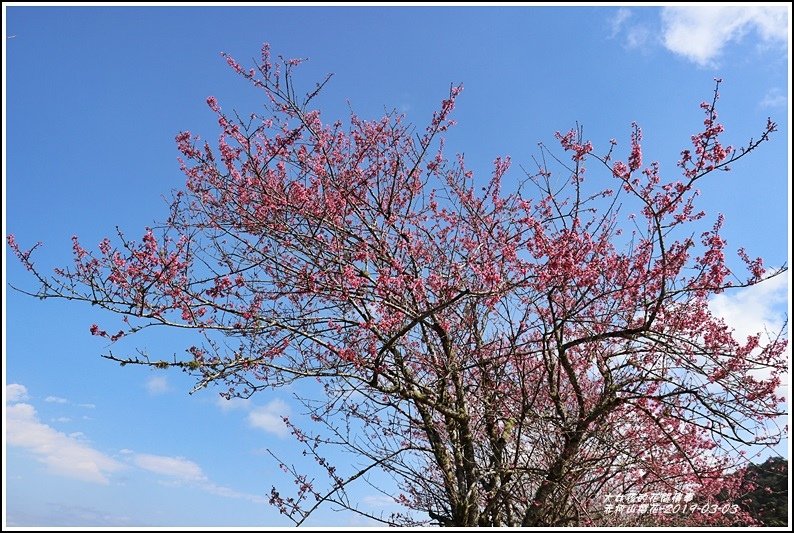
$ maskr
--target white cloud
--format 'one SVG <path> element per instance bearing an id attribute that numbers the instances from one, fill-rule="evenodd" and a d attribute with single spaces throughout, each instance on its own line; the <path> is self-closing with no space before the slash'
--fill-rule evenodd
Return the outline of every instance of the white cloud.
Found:
<path id="1" fill-rule="evenodd" d="M 161 480 L 160 484 L 167 486 L 179 486 L 185 484 L 197 487 L 207 493 L 227 498 L 244 499 L 257 504 L 267 503 L 267 499 L 261 496 L 240 492 L 225 486 L 218 485 L 208 479 L 202 469 L 198 464 L 183 457 L 176 457 L 136 453 L 131 450 L 125 449 L 119 452 L 131 458 L 134 465 L 169 479 Z"/>
<path id="2" fill-rule="evenodd" d="M 712 66 L 725 46 L 730 42 L 739 40 L 754 29 L 764 44 L 771 44 L 775 43 L 786 44 L 788 35 L 788 9 L 784 6 L 741 7 L 736 6 L 680 6 L 662 8 L 662 27 L 663 41 L 666 48 L 701 66 Z"/>
<path id="3" fill-rule="evenodd" d="M 51 502 L 26 509 L 22 506 L 9 507 L 7 517 L 8 526 L 25 527 L 29 529 L 54 528 L 64 529 L 68 528 L 75 529 L 75 524 L 79 524 L 83 527 L 89 527 L 104 530 L 118 528 L 122 526 L 141 526 L 139 519 L 135 521 L 129 516 L 109 513 L 105 510 L 88 506 Z"/>
<path id="4" fill-rule="evenodd" d="M 632 15 L 631 10 L 623 7 L 621 7 L 615 11 L 613 17 L 609 21 L 611 33 L 610 34 L 610 38 L 614 38 L 620 33 L 626 22 L 630 19 Z"/>
<path id="5" fill-rule="evenodd" d="M 30 453 L 40 462 L 44 464 L 53 472 L 67 477 L 100 484 L 109 484 L 108 475 L 122 469 L 123 465 L 104 454 L 77 440 L 39 421 L 34 406 L 24 403 L 17 403 L 6 408 L 6 438 L 9 445 L 26 449 Z"/>
<path id="6" fill-rule="evenodd" d="M 95 404 L 91 403 L 80 403 L 82 404 L 78 404 L 78 407 L 90 409 L 94 409 L 96 406 Z"/>
<path id="7" fill-rule="evenodd" d="M 215 495 L 227 498 L 242 499 L 258 504 L 263 504 L 268 503 L 269 499 L 261 496 L 237 491 L 224 486 L 220 486 L 210 482 L 206 482 L 199 487 L 206 492 Z"/>
<path id="8" fill-rule="evenodd" d="M 282 416 L 288 416 L 290 412 L 289 405 L 279 399 L 274 399 L 267 404 L 253 409 L 248 416 L 248 422 L 250 426 L 261 429 L 274 434 L 280 437 L 286 437 L 289 432 L 288 428 L 282 419 Z"/>
<path id="9" fill-rule="evenodd" d="M 71 418 L 63 416 L 62 416 L 52 419 L 55 422 L 64 423 L 71 422 Z"/>
<path id="10" fill-rule="evenodd" d="M 651 41 L 653 33 L 650 26 L 647 23 L 636 20 L 633 12 L 629 9 L 623 7 L 616 10 L 609 21 L 610 31 L 609 39 L 613 39 L 619 36 L 623 36 L 623 46 L 629 49 L 639 49 L 644 50 Z"/>
<path id="11" fill-rule="evenodd" d="M 365 496 L 360 500 L 362 504 L 379 509 L 386 507 L 395 506 L 399 505 L 393 497 L 381 494 L 376 495 L 369 495 Z"/>
<path id="12" fill-rule="evenodd" d="M 6 385 L 5 389 L 6 393 L 6 402 L 11 403 L 27 400 L 28 396 L 26 387 L 20 384 L 13 383 Z"/>
<path id="13" fill-rule="evenodd" d="M 47 396 L 44 400 L 45 402 L 50 403 L 66 404 L 68 401 L 67 399 L 55 396 Z"/>
<path id="14" fill-rule="evenodd" d="M 216 401 L 216 405 L 222 410 L 220 411 L 226 412 L 239 409 L 244 410 L 250 408 L 251 404 L 250 398 L 245 398 L 233 397 L 227 400 L 226 398 L 219 396 Z"/>
<path id="15" fill-rule="evenodd" d="M 19 401 L 27 398 L 27 388 L 19 384 L 10 384 L 6 386 L 7 402 L 16 402 L 6 407 L 6 440 L 8 445 L 24 449 L 54 473 L 79 480 L 102 484 L 109 484 L 109 475 L 132 465 L 162 477 L 159 483 L 171 486 L 193 486 L 209 494 L 221 497 L 246 500 L 259 505 L 267 503 L 266 497 L 238 491 L 212 482 L 197 463 L 183 457 L 138 453 L 126 447 L 117 452 L 123 462 L 118 461 L 91 447 L 85 434 L 78 431 L 66 434 L 40 422 L 35 407 Z M 281 411 L 288 410 L 286 404 L 277 400 L 268 405 Z M 62 417 L 54 420 L 64 422 L 70 419 Z"/>
<path id="16" fill-rule="evenodd" d="M 175 457 L 145 454 L 135 454 L 133 461 L 136 466 L 145 470 L 150 471 L 163 476 L 174 478 L 181 481 L 205 481 L 206 477 L 203 472 L 200 466 L 194 462 L 181 457 Z"/>
<path id="17" fill-rule="evenodd" d="M 169 385 L 165 376 L 152 376 L 147 379 L 145 386 L 147 390 L 150 395 L 158 395 L 166 393 L 169 389 Z"/>
<path id="18" fill-rule="evenodd" d="M 625 46 L 631 49 L 642 49 L 648 45 L 652 35 L 651 29 L 645 25 L 637 25 L 630 28 L 626 33 Z"/>
<path id="19" fill-rule="evenodd" d="M 767 92 L 759 103 L 759 106 L 766 109 L 771 108 L 785 107 L 788 101 L 787 96 L 778 88 L 772 88 Z"/>
<path id="20" fill-rule="evenodd" d="M 778 331 L 784 325 L 785 317 L 784 313 L 788 295 L 788 278 L 784 275 L 780 275 L 769 280 L 753 286 L 733 291 L 727 291 L 712 298 L 709 304 L 712 313 L 721 318 L 731 327 L 735 330 L 735 338 L 739 341 L 744 341 L 748 336 L 757 334 L 766 330 L 773 334 Z"/>

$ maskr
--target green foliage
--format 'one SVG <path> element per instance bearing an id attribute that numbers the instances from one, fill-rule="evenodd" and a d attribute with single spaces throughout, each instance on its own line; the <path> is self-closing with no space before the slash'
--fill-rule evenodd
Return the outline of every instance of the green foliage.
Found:
<path id="1" fill-rule="evenodd" d="M 778 457 L 768 459 L 760 465 L 752 464 L 747 469 L 745 482 L 751 484 L 752 489 L 743 497 L 739 503 L 752 517 L 765 526 L 771 527 L 778 526 L 787 526 L 788 500 L 788 460 Z"/>

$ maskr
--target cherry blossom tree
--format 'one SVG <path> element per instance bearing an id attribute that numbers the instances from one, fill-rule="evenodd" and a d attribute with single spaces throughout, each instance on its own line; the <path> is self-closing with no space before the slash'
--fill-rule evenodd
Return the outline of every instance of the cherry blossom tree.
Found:
<path id="1" fill-rule="evenodd" d="M 323 504 L 352 510 L 389 524 L 513 526 L 612 524 L 627 520 L 609 511 L 627 495 L 674 494 L 663 503 L 681 503 L 681 493 L 696 495 L 695 503 L 709 502 L 737 484 L 729 474 L 743 462 L 741 450 L 779 442 L 783 399 L 778 392 L 786 356 L 785 332 L 764 332 L 742 339 L 708 309 L 710 295 L 755 284 L 787 270 L 783 267 L 768 271 L 742 249 L 737 250 L 749 273 L 734 273 L 728 265 L 721 216 L 708 225 L 696 204 L 699 180 L 712 178 L 768 140 L 776 125 L 769 120 L 759 137 L 739 148 L 723 145 L 723 126 L 717 121 L 718 82 L 711 100 L 701 104 L 705 125 L 681 154 L 676 171 L 645 162 L 640 127 L 633 124 L 624 160 L 614 139 L 600 156 L 580 128 L 557 134 L 560 150 L 541 146 L 532 171 L 515 172 L 508 157 L 496 157 L 490 177 L 475 177 L 461 156 L 447 158 L 443 136 L 462 88 L 454 85 L 425 129 L 414 127 L 395 111 L 373 122 L 351 114 L 347 122 L 326 123 L 311 105 L 327 79 L 302 96 L 292 78 L 300 60 L 272 59 L 267 45 L 250 71 L 226 55 L 229 65 L 264 96 L 268 112 L 243 116 L 224 110 L 213 96 L 207 99 L 221 130 L 216 146 L 186 131 L 176 137 L 187 185 L 174 193 L 167 219 L 135 242 L 120 231 L 91 251 L 73 237 L 74 265 L 46 274 L 36 266 L 32 253 L 8 236 L 9 246 L 38 281 L 34 296 L 84 301 L 122 317 L 120 326 L 90 325 L 90 333 L 111 342 L 148 328 L 194 329 L 197 341 L 180 357 L 108 352 L 104 357 L 122 363 L 179 368 L 198 377 L 196 388 L 223 383 L 226 396 L 243 396 L 301 381 L 306 425 L 284 418 L 308 462 L 301 465 L 275 459 L 295 480 L 296 494 L 273 488 L 270 502 L 299 525 Z M 350 484 L 367 482 L 376 471 L 392 477 L 398 490 L 381 489 L 406 511 L 391 515 L 372 514 L 347 495 Z M 711 523 L 715 516 L 703 509 L 653 517 L 654 523 Z M 332 462 L 326 453 L 334 447 L 355 454 L 361 467 Z"/>

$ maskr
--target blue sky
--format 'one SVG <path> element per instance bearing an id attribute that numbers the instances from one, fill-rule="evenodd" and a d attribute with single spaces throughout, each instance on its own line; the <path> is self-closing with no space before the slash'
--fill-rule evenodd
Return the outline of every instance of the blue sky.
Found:
<path id="1" fill-rule="evenodd" d="M 117 225 L 134 234 L 167 215 L 162 196 L 184 183 L 176 161 L 175 134 L 186 128 L 212 140 L 217 135 L 214 117 L 203 102 L 213 94 L 222 106 L 248 112 L 259 108 L 258 93 L 231 72 L 218 53 L 225 51 L 246 63 L 266 40 L 277 54 L 311 58 L 297 79 L 308 87 L 328 72 L 335 76 L 319 100 L 325 118 L 345 118 L 349 103 L 360 116 L 373 118 L 387 109 L 401 109 L 412 122 L 423 126 L 452 83 L 464 84 L 447 144 L 449 152 L 464 152 L 471 169 L 485 177 L 495 156 L 509 154 L 516 163 L 530 163 L 540 141 L 554 146 L 553 134 L 581 123 L 599 151 L 614 136 L 625 150 L 632 120 L 643 127 L 645 159 L 657 159 L 668 173 L 703 119 L 697 104 L 710 97 L 715 75 L 724 79 L 720 109 L 730 141 L 737 146 L 760 132 L 769 115 L 780 125 L 772 141 L 728 173 L 704 182 L 702 204 L 712 218 L 722 211 L 730 250 L 743 245 L 772 266 L 789 262 L 789 76 L 787 71 L 790 10 L 778 9 L 540 8 L 306 8 L 33 8 L 4 6 L 5 185 L 4 234 L 13 233 L 24 247 L 43 240 L 37 263 L 48 269 L 71 261 L 71 235 L 96 244 Z M 116 366 L 98 357 L 107 346 L 88 332 L 90 324 L 109 318 L 92 309 L 56 301 L 38 301 L 6 289 L 4 318 L 5 518 L 7 525 L 221 525 L 252 526 L 288 524 L 265 501 L 272 485 L 286 480 L 264 450 L 271 447 L 290 458 L 294 451 L 279 416 L 300 413 L 288 390 L 263 393 L 249 401 L 221 402 L 216 389 L 187 395 L 194 382 L 185 374 Z M 786 278 L 766 285 L 721 296 L 712 305 L 742 333 L 781 324 L 790 300 Z M 185 335 L 161 333 L 120 341 L 113 351 L 142 347 L 167 357 L 187 346 Z M 318 525 L 362 525 L 358 517 L 324 510 L 314 518 Z M 381 496 L 365 485 L 353 491 L 367 510 L 390 509 Z M 31 288 L 33 281 L 14 260 L 4 264 L 6 283 Z"/>

